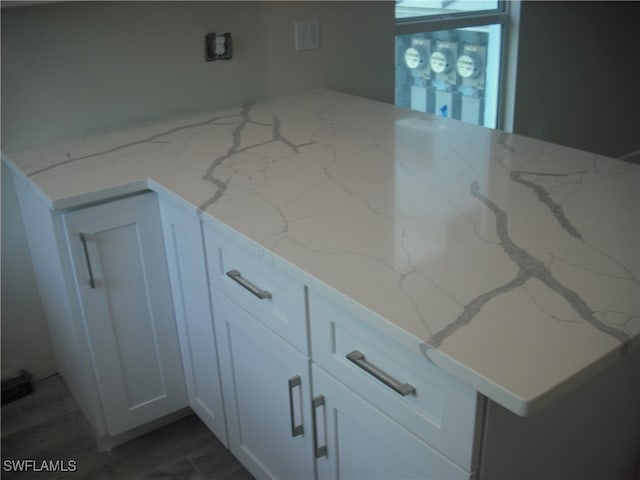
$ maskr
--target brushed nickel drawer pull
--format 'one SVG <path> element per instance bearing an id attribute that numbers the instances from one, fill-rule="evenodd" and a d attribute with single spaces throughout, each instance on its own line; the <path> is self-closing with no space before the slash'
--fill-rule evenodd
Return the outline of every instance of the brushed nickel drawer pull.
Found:
<path id="1" fill-rule="evenodd" d="M 403 383 L 398 381 L 375 366 L 366 361 L 364 354 L 356 350 L 347 355 L 346 358 L 396 392 L 403 396 L 416 393 L 415 387 L 407 383 Z"/>
<path id="2" fill-rule="evenodd" d="M 85 260 L 87 265 L 89 276 L 89 284 L 92 289 L 95 289 L 96 287 L 89 255 L 86 241 L 86 237 L 84 233 L 79 233 L 79 236 L 82 243 L 84 252 Z"/>
<path id="3" fill-rule="evenodd" d="M 240 271 L 234 269 L 230 271 L 226 272 L 226 275 L 239 284 L 251 293 L 260 299 L 268 299 L 272 298 L 272 294 L 268 291 L 261 289 L 248 280 L 243 277 Z"/>
<path id="4" fill-rule="evenodd" d="M 293 388 L 301 386 L 301 378 L 298 374 L 288 380 L 289 396 L 290 416 L 291 432 L 292 438 L 303 434 L 303 424 L 296 425 L 295 422 L 294 407 Z"/>
<path id="5" fill-rule="evenodd" d="M 318 435 L 317 415 L 316 410 L 320 407 L 325 405 L 325 399 L 323 395 L 316 396 L 312 400 L 312 411 L 313 435 L 313 446 L 314 450 L 315 458 L 320 458 L 327 455 L 327 445 L 319 446 Z"/>

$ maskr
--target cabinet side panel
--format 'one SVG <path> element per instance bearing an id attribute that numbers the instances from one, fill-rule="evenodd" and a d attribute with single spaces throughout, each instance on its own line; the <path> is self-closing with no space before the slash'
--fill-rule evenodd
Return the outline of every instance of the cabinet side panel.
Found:
<path id="1" fill-rule="evenodd" d="M 161 199 L 161 209 L 174 307 L 175 311 L 188 396 L 189 404 L 194 411 L 220 440 L 223 444 L 228 445 L 214 328 L 210 302 L 204 250 L 199 217 L 194 209 L 181 208 L 167 200 Z"/>
<path id="2" fill-rule="evenodd" d="M 492 401 L 488 401 L 488 407 L 480 477 L 493 480 L 528 479 L 562 480 L 571 479 L 613 480 L 639 478 L 640 456 L 640 349 L 636 349 L 624 359 L 582 385 L 552 405 L 528 417 L 519 417 Z"/>
<path id="3" fill-rule="evenodd" d="M 5 162 L 2 162 L 1 185 L 1 244 L 2 294 L 2 333 L 1 362 L 3 379 L 8 376 L 24 368 L 34 375 L 34 380 L 45 378 L 57 372 L 56 363 L 44 312 L 40 298 L 21 216 L 12 172 Z"/>
<path id="4" fill-rule="evenodd" d="M 63 234 L 59 217 L 51 212 L 48 206 L 32 189 L 26 181 L 16 176 L 16 190 L 24 224 L 27 241 L 32 259 L 39 292 L 50 333 L 58 371 L 63 377 L 71 394 L 99 435 L 105 434 L 106 430 L 101 403 L 97 393 L 96 382 L 86 342 L 85 331 L 76 309 L 73 305 L 67 287 L 70 281 L 70 272 L 64 269 L 66 254 L 65 248 L 59 248 L 63 243 Z"/>

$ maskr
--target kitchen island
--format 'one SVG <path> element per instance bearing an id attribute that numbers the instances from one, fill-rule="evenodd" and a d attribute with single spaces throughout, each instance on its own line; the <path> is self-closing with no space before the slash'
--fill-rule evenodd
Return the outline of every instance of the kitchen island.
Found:
<path id="1" fill-rule="evenodd" d="M 18 176 L 34 186 L 52 211 L 65 210 L 147 190 L 185 202 L 237 243 L 410 352 L 517 415 L 526 416 L 548 407 L 612 364 L 633 356 L 640 339 L 640 166 L 512 134 L 406 110 L 334 91 L 318 90 L 238 107 L 101 133 L 68 143 L 3 154 Z"/>

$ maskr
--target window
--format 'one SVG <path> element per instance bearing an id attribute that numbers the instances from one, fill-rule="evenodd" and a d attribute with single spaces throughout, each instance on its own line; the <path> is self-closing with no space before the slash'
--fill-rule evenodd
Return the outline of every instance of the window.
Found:
<path id="1" fill-rule="evenodd" d="M 396 25 L 396 82 L 395 103 L 399 106 L 493 128 L 502 127 L 500 107 L 502 70 L 506 32 L 510 18 L 506 2 L 501 1 L 465 0 L 397 0 L 395 9 Z"/>

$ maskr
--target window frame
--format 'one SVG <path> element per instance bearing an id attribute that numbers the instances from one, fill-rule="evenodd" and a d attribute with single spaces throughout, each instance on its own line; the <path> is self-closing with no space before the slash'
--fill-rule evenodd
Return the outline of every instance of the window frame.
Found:
<path id="1" fill-rule="evenodd" d="M 500 70 L 498 74 L 498 84 L 496 128 L 509 132 L 513 130 L 513 109 L 515 101 L 515 87 L 517 60 L 518 32 L 520 9 L 520 0 L 499 0 L 497 9 L 458 12 L 414 17 L 395 18 L 395 36 L 407 35 L 490 25 L 501 25 L 501 33 Z"/>

